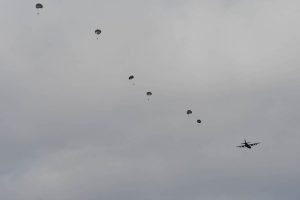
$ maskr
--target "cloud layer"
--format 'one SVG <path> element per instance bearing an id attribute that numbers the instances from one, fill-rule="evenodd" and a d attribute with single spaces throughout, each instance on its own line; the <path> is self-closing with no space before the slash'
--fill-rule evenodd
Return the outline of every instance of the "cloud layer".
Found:
<path id="1" fill-rule="evenodd" d="M 43 1 L 44 7 L 38 16 L 34 7 L 35 2 L 1 0 L 0 5 L 1 41 L 0 52 L 0 125 L 1 129 L 0 152 L 0 199 L 13 200 L 29 199 L 58 200 L 104 199 L 109 200 L 179 200 L 183 199 L 192 200 L 204 199 L 211 200 L 240 199 L 275 200 L 300 198 L 299 123 L 300 60 L 298 54 L 300 45 L 299 2 L 294 0 L 282 1 L 190 0 L 182 1 L 158 0 L 144 1 L 130 0 L 126 1 L 64 0 Z M 235 148 L 244 138 L 253 142 L 258 141 L 263 143 L 250 151 Z M 130 74 L 135 74 L 135 87 L 127 80 Z M 93 31 L 97 28 L 103 29 L 98 41 Z M 154 94 L 148 102 L 145 94 L 151 90 Z M 188 118 L 185 114 L 187 109 L 193 109 L 193 115 Z M 204 122 L 200 125 L 196 124 L 198 117 Z"/>

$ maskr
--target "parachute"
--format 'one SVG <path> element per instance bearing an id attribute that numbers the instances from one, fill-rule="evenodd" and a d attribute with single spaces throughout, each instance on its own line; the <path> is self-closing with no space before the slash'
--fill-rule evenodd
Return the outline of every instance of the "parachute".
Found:
<path id="1" fill-rule="evenodd" d="M 188 116 L 193 113 L 192 112 L 191 110 L 187 110 L 187 112 L 186 112 Z"/>
<path id="2" fill-rule="evenodd" d="M 39 14 L 39 10 L 43 8 L 43 5 L 41 3 L 37 3 L 36 6 L 35 6 L 38 11 L 37 14 Z"/>
<path id="3" fill-rule="evenodd" d="M 152 97 L 152 92 L 147 92 L 146 94 L 148 97 L 148 102 L 150 98 L 151 95 Z"/>
<path id="4" fill-rule="evenodd" d="M 96 35 L 99 36 L 100 35 L 102 31 L 100 29 L 96 29 L 95 32 Z M 96 38 L 98 39 L 98 37 Z"/>
<path id="5" fill-rule="evenodd" d="M 133 75 L 129 76 L 128 80 L 129 79 L 131 81 L 133 81 L 134 77 Z M 134 81 L 132 84 L 133 85 L 135 85 Z"/>
<path id="6" fill-rule="evenodd" d="M 202 122 L 199 118 L 197 121 L 197 123 L 201 123 Z"/>
<path id="7" fill-rule="evenodd" d="M 43 5 L 41 3 L 37 3 L 36 6 L 37 9 L 39 9 L 43 8 Z"/>

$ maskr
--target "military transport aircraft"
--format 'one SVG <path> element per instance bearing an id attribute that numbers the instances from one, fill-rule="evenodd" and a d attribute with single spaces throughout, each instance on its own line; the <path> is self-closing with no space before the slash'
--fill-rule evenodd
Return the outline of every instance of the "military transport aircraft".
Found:
<path id="1" fill-rule="evenodd" d="M 252 146 L 255 146 L 259 144 L 259 142 L 255 143 L 250 143 L 246 141 L 246 140 L 245 138 L 244 143 L 241 143 L 242 145 L 236 147 L 243 148 L 245 147 L 251 149 Z"/>

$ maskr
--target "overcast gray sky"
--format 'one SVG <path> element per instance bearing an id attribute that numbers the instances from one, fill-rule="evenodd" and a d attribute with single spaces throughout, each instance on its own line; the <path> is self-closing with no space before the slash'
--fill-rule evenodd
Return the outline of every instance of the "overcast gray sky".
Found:
<path id="1" fill-rule="evenodd" d="M 300 168 L 299 149 L 300 143 L 299 124 L 300 80 L 300 2 L 296 0 L 172 0 L 80 0 L 43 0 L 44 8 L 38 16 L 35 7 L 36 1 L 22 0 L 0 0 L 0 20 L 1 26 L 0 45 L 0 200 L 167 200 L 253 200 L 300 200 Z M 260 141 L 260 145 L 250 150 L 236 148 L 244 138 L 253 142 Z M 98 27 L 103 31 L 98 41 L 93 31 Z M 127 80 L 130 74 L 135 74 L 135 87 Z M 148 102 L 145 91 L 152 91 L 153 95 Z M 193 110 L 192 116 L 187 117 L 185 113 L 188 108 Z M 198 117 L 204 122 L 200 125 L 196 124 Z"/>

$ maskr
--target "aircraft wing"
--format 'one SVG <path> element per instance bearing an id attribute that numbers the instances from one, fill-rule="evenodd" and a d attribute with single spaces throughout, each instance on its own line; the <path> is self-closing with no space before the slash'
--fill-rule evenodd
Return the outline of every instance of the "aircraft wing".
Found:
<path id="1" fill-rule="evenodd" d="M 246 147 L 244 146 L 246 145 L 241 145 L 236 147 L 242 148 Z"/>
<path id="2" fill-rule="evenodd" d="M 248 145 L 252 146 L 255 146 L 259 144 L 260 143 L 253 143 Z"/>

